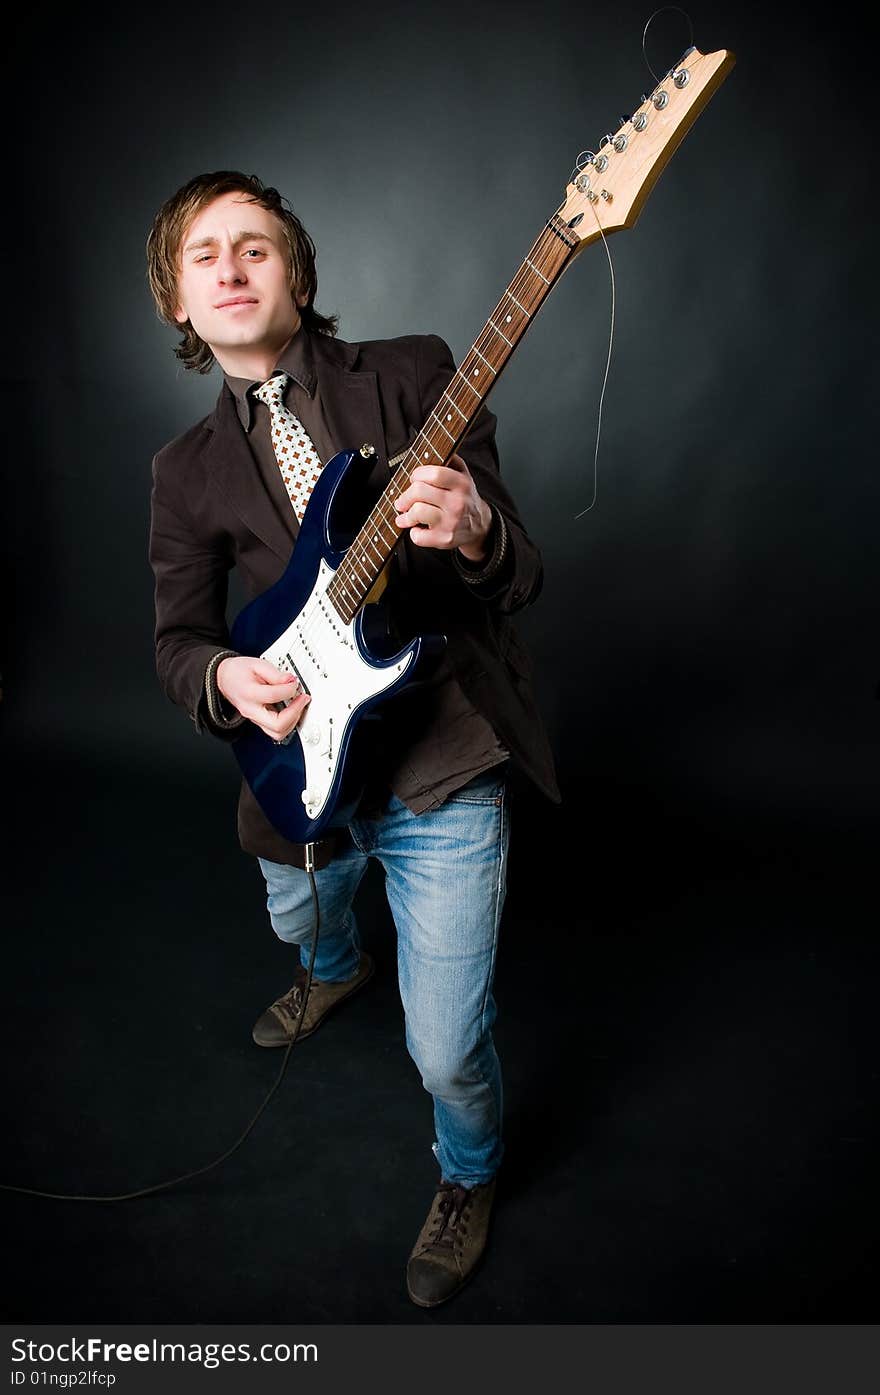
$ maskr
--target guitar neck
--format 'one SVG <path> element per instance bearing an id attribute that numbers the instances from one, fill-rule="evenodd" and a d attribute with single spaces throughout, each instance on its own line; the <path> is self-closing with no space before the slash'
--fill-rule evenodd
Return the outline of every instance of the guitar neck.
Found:
<path id="1" fill-rule="evenodd" d="M 394 525 L 396 510 L 393 502 L 409 486 L 414 469 L 421 464 L 445 465 L 465 438 L 485 400 L 546 297 L 581 244 L 557 211 L 545 225 L 446 389 L 397 468 L 385 490 L 346 553 L 326 593 L 345 623 L 353 619 L 403 535 Z"/>

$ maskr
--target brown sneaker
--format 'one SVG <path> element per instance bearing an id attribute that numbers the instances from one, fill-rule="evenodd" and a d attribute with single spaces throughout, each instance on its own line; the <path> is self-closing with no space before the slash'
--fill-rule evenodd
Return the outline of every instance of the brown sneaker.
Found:
<path id="1" fill-rule="evenodd" d="M 444 1181 L 440 1183 L 427 1218 L 418 1237 L 407 1264 L 407 1287 L 410 1300 L 422 1307 L 433 1307 L 449 1299 L 461 1289 L 471 1276 L 485 1249 L 495 1188 L 495 1178 L 486 1183 L 469 1189 Z"/>
<path id="2" fill-rule="evenodd" d="M 302 1010 L 303 994 L 307 977 L 306 968 L 298 966 L 295 982 L 289 991 L 271 1005 L 256 1022 L 252 1034 L 255 1044 L 264 1047 L 285 1047 L 290 1041 Z M 313 1033 L 331 1010 L 354 993 L 370 979 L 375 965 L 370 956 L 361 951 L 359 968 L 354 977 L 344 982 L 325 983 L 313 978 L 308 997 L 304 1019 L 297 1038 L 297 1042 Z"/>

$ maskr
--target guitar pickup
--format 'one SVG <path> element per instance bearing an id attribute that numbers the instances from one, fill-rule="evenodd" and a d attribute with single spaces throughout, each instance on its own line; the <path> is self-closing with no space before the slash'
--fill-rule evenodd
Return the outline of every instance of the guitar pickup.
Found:
<path id="1" fill-rule="evenodd" d="M 297 678 L 302 694 L 311 695 L 307 685 L 304 680 L 300 671 L 289 652 L 282 656 L 288 669 Z M 281 712 L 293 700 L 293 698 L 266 705 L 272 710 Z M 261 657 L 267 658 L 269 662 L 275 662 L 265 654 Z M 279 663 L 278 667 L 283 667 Z M 286 740 L 290 740 L 289 736 Z"/>

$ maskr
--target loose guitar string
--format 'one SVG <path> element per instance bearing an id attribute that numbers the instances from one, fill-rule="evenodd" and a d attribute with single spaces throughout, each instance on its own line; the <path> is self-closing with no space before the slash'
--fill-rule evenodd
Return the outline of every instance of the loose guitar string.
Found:
<path id="1" fill-rule="evenodd" d="M 594 456 L 594 487 L 591 502 L 582 510 L 574 516 L 576 520 L 581 518 L 597 504 L 598 470 L 598 457 L 601 435 L 603 407 L 609 376 L 614 337 L 616 305 L 616 287 L 613 263 L 606 236 L 593 203 L 590 201 L 590 207 L 597 224 L 609 266 L 611 293 L 610 321 L 608 351 L 597 413 L 597 429 Z M 641 44 L 644 61 L 655 83 L 655 89 L 663 81 L 655 72 L 648 58 L 646 49 L 647 35 L 652 24 L 662 12 L 677 12 L 685 18 L 689 27 L 689 35 L 688 48 L 693 47 L 694 35 L 692 19 L 686 10 L 676 5 L 666 5 L 658 8 L 650 15 L 644 27 Z M 479 349 L 482 335 L 493 332 L 502 333 L 493 323 L 494 312 L 474 343 L 474 348 Z M 462 373 L 459 367 L 444 395 L 448 397 L 455 408 L 459 410 L 459 404 L 452 398 L 450 390 L 457 376 Z M 516 285 L 517 277 L 524 272 L 530 258 L 527 257 L 505 294 L 510 294 Z M 430 448 L 438 453 L 428 435 L 429 428 L 426 423 L 419 435 L 424 435 Z M 532 251 L 537 246 L 543 236 L 550 230 L 549 221 L 534 245 Z M 384 505 L 380 505 L 379 512 L 382 521 L 390 524 L 391 520 L 384 517 Z M 418 439 L 412 443 L 410 450 L 411 454 L 418 443 Z M 524 310 L 530 321 L 533 312 Z M 548 295 L 555 281 L 556 277 L 548 288 Z M 548 239 L 548 246 L 553 246 L 552 239 Z M 405 460 L 400 468 L 407 469 Z M 563 265 L 560 269 L 560 275 L 565 268 Z M 520 291 L 526 287 L 515 287 Z M 502 306 L 500 301 L 496 310 Z M 511 348 L 516 347 L 518 339 Z M 487 342 L 482 347 L 489 347 Z M 431 414 L 436 416 L 436 411 Z"/>
<path id="2" fill-rule="evenodd" d="M 613 263 L 606 236 L 594 206 L 590 201 L 590 207 L 595 219 L 609 265 L 611 292 L 610 320 L 608 349 L 597 414 L 597 429 L 594 456 L 594 481 L 593 496 L 590 503 L 573 517 L 580 519 L 597 504 L 598 467 L 598 456 L 601 436 L 603 405 L 609 378 L 614 339 L 616 304 L 616 285 Z M 501 309 L 503 298 L 508 295 L 518 304 L 518 298 L 512 295 L 514 288 L 524 299 L 528 298 L 525 293 L 532 281 L 525 267 L 531 260 L 531 254 L 525 260 L 507 289 L 484 327 L 474 342 L 474 348 L 479 352 L 481 348 L 489 349 L 488 335 L 498 333 L 505 338 L 494 322 L 495 313 Z M 449 386 L 439 401 L 446 397 L 461 416 L 459 401 L 453 397 L 453 391 L 460 392 L 460 386 L 454 382 L 459 377 L 473 395 L 478 395 L 461 372 L 469 356 L 467 355 L 451 380 Z M 426 443 L 437 456 L 441 454 L 431 439 L 432 428 L 427 422 L 409 448 L 407 458 L 414 458 L 421 450 L 421 446 Z M 377 515 L 382 524 L 392 527 L 392 518 L 387 515 L 385 511 L 389 506 L 382 497 L 364 527 L 365 533 L 369 523 L 369 531 L 375 533 L 382 530 L 379 522 L 372 524 L 373 516 Z M 556 251 L 557 247 L 553 240 L 552 231 L 549 221 L 530 250 L 541 255 L 548 250 Z M 559 268 L 558 274 L 549 284 L 546 295 L 542 296 L 538 309 L 558 278 L 566 268 L 568 259 Z M 551 269 L 553 259 L 551 255 L 540 267 L 534 267 L 540 273 L 546 269 Z M 408 477 L 415 465 L 408 469 L 405 458 L 399 467 Z M 536 311 L 522 307 L 530 322 Z M 359 547 L 356 551 L 364 551 L 373 544 L 365 540 L 363 547 Z M 355 569 L 354 575 L 363 587 L 363 580 Z M 511 353 L 518 344 L 518 339 L 511 346 Z M 498 373 L 501 369 L 494 371 L 493 382 Z M 544 248 L 538 245 L 546 238 Z M 441 430 L 445 430 L 437 418 L 437 422 Z M 354 560 L 351 565 L 356 569 L 358 565 Z M 499 367 L 505 367 L 506 358 Z M 436 409 L 430 414 L 436 417 Z M 524 335 L 526 326 L 520 335 Z M 666 8 L 679 9 L 675 6 Z"/>
<path id="3" fill-rule="evenodd" d="M 594 205 L 590 202 L 590 207 L 596 220 L 608 261 L 610 275 L 611 293 L 610 323 L 608 349 L 598 408 L 596 437 L 594 457 L 594 483 L 593 496 L 589 505 L 574 516 L 575 520 L 580 519 L 595 506 L 597 499 L 598 477 L 598 458 L 601 433 L 604 398 L 609 376 L 614 336 L 616 299 L 616 290 L 613 263 L 604 230 L 601 225 Z"/>
<path id="4" fill-rule="evenodd" d="M 655 72 L 647 57 L 646 44 L 647 34 L 652 23 L 660 14 L 669 11 L 675 11 L 684 16 L 688 23 L 690 33 L 689 38 L 688 48 L 693 48 L 694 38 L 693 24 L 689 13 L 681 7 L 676 5 L 664 5 L 653 12 L 645 25 L 642 38 L 642 51 L 645 63 L 656 85 L 659 85 L 661 80 Z"/>
<path id="5" fill-rule="evenodd" d="M 437 426 L 426 422 L 409 448 L 406 456 L 343 559 L 328 588 L 328 596 L 333 605 L 349 588 L 355 597 L 361 592 L 360 604 L 375 581 L 362 575 L 369 549 L 378 555 L 380 572 L 388 560 L 374 544 L 378 536 L 393 551 L 398 539 L 393 521 L 396 512 L 390 498 L 392 486 L 398 474 L 402 477 L 392 493 L 402 492 L 408 486 L 424 445 L 442 460 L 444 456 L 431 439 L 437 427 L 449 436 L 439 419 L 436 407 L 431 411 Z M 490 390 L 499 372 L 480 351 L 489 348 L 489 335 L 498 334 L 508 342 L 494 321 L 506 297 L 510 297 L 530 322 L 535 311 L 519 303 L 530 299 L 526 293 L 533 281 L 526 268 L 531 264 L 532 270 L 544 279 L 543 271 L 552 268 L 552 251 L 557 251 L 550 219 L 541 232 L 447 387 L 437 405 L 445 399 L 463 419 L 461 385 L 465 384 L 481 406 L 487 394 L 479 394 L 463 374 L 464 365 L 474 350 L 484 359 L 493 374 Z M 612 258 L 605 233 L 591 200 L 591 207 L 608 261 L 611 286 L 611 306 L 608 350 L 597 412 L 597 428 L 594 454 L 593 495 L 589 504 L 573 517 L 580 519 L 596 505 L 598 493 L 598 462 L 605 395 L 609 378 L 614 336 L 616 305 L 616 285 Z M 657 87 L 661 81 L 648 60 L 646 45 L 649 28 L 661 13 L 672 11 L 682 14 L 689 25 L 689 46 L 693 46 L 693 26 L 689 13 L 679 6 L 667 4 L 654 11 L 645 23 L 641 43 L 643 59 Z M 303 621 L 299 635 L 306 641 L 313 638 L 321 623 L 321 606 L 316 603 Z M 540 297 L 539 308 L 567 264 L 567 259 L 549 281 L 546 293 Z M 511 354 L 528 327 L 527 323 L 509 349 Z M 500 369 L 507 364 L 504 357 Z"/>
<path id="6" fill-rule="evenodd" d="M 508 343 L 495 321 L 507 296 L 530 321 L 537 310 L 531 307 L 530 294 L 534 277 L 527 268 L 547 282 L 542 272 L 551 271 L 546 291 L 538 301 L 538 310 L 569 262 L 567 257 L 554 273 L 552 252 L 558 253 L 558 245 L 554 241 L 551 218 L 540 232 L 529 252 L 430 415 L 409 448 L 397 471 L 340 564 L 341 577 L 335 573 L 328 588 L 331 604 L 350 588 L 353 594 L 368 594 L 373 581 L 362 576 L 368 549 L 379 555 L 380 571 L 387 560 L 374 544 L 377 536 L 393 551 L 399 537 L 393 521 L 396 512 L 390 498 L 408 486 L 424 445 L 442 460 L 444 456 L 431 439 L 438 427 L 449 437 L 435 410 L 445 398 L 462 419 L 468 419 L 462 408 L 462 384 L 481 405 L 489 393 L 479 394 L 462 372 L 472 352 L 483 358 L 493 375 L 490 389 L 510 354 L 503 358 L 497 371 L 481 350 L 489 350 L 489 336 L 497 334 Z M 616 307 L 616 287 L 613 263 L 606 236 L 593 203 L 589 201 L 608 261 L 611 286 L 611 302 L 608 350 L 597 412 L 597 428 L 594 454 L 593 495 L 589 504 L 573 517 L 580 519 L 596 505 L 598 493 L 598 456 L 601 438 L 603 410 L 613 349 Z M 689 46 L 693 46 L 693 26 L 688 12 L 675 4 L 656 9 L 646 22 L 642 37 L 642 55 L 657 88 L 661 81 L 648 60 L 646 48 L 647 35 L 654 20 L 663 12 L 674 11 L 683 15 L 689 26 Z M 320 605 L 316 603 L 304 620 L 299 634 L 305 640 L 313 639 L 322 622 Z M 509 349 L 511 354 L 528 328 L 527 323 Z M 401 476 L 400 482 L 391 490 L 397 475 Z"/>

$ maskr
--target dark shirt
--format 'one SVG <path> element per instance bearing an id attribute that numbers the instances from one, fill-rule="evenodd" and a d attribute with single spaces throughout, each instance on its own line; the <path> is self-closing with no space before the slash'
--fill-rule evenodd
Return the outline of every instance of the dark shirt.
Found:
<path id="1" fill-rule="evenodd" d="M 384 723 L 362 809 L 380 808 L 392 791 L 415 815 L 439 806 L 450 794 L 484 771 L 508 759 L 509 754 L 486 719 L 470 703 L 444 658 L 431 679 L 419 687 L 419 692 L 396 701 L 394 723 Z M 297 416 L 309 434 L 323 465 L 339 451 L 352 448 L 352 442 L 337 442 L 331 438 L 323 410 L 308 336 L 302 329 L 295 334 L 275 366 L 291 376 L 284 393 L 284 404 Z M 261 382 L 223 375 L 235 398 L 239 418 L 263 483 L 294 538 L 297 528 L 295 515 L 280 472 L 271 441 L 269 408 L 252 394 Z M 466 559 L 457 563 L 466 579 L 468 569 Z"/>

